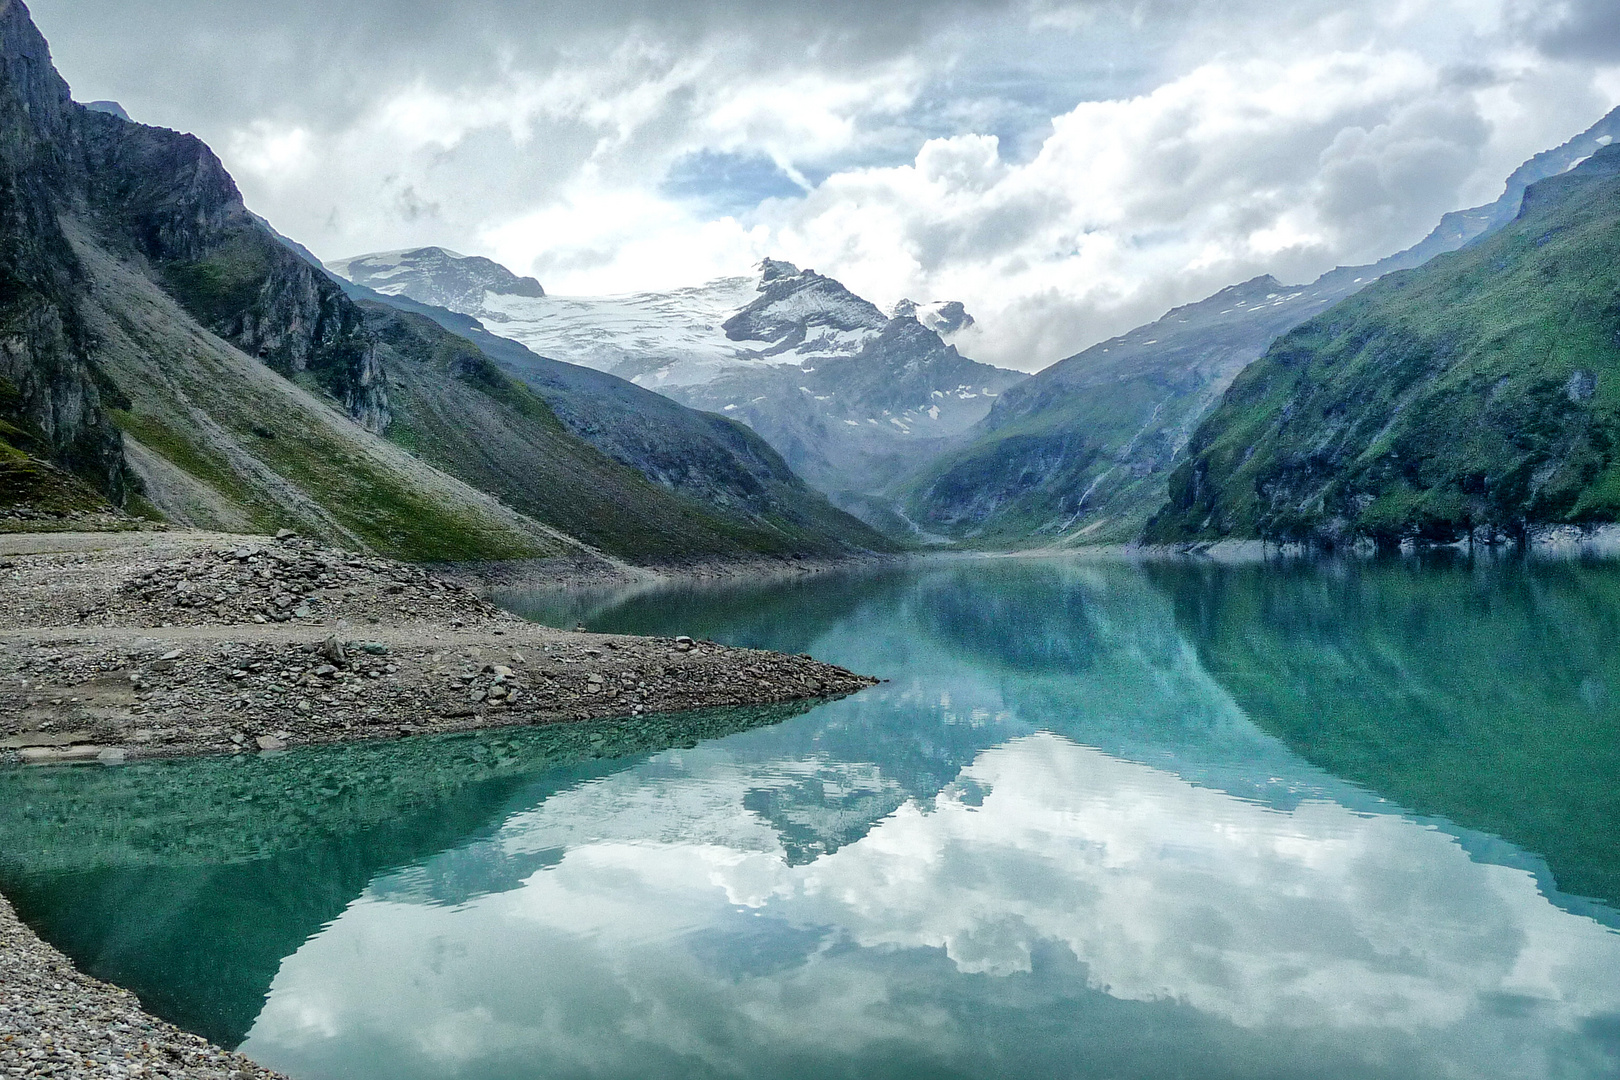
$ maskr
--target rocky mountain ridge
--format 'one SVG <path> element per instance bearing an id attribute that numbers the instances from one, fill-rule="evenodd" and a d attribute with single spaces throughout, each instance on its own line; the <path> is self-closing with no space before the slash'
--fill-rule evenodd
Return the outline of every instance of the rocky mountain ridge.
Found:
<path id="1" fill-rule="evenodd" d="M 481 312 L 486 294 L 542 299 L 546 294 L 539 281 L 532 277 L 521 277 L 489 259 L 463 255 L 440 247 L 425 247 L 368 255 L 334 262 L 326 268 L 348 280 L 387 296 L 407 296 L 420 302 L 474 314 Z"/>
<path id="2" fill-rule="evenodd" d="M 764 438 L 797 474 L 859 515 L 870 511 L 867 498 L 939 450 L 943 441 L 983 417 L 997 395 L 1026 376 L 969 360 L 918 319 L 925 318 L 950 334 L 973 324 L 962 303 L 902 304 L 893 318 L 836 280 L 779 259 L 762 261 L 757 279 L 732 278 L 669 293 L 597 298 L 526 298 L 489 291 L 480 299 L 446 304 L 538 354 L 617 374 L 682 404 L 739 421 Z M 444 284 L 400 277 L 400 295 L 418 299 L 447 293 Z M 335 269 L 372 266 L 367 256 L 332 264 Z"/>

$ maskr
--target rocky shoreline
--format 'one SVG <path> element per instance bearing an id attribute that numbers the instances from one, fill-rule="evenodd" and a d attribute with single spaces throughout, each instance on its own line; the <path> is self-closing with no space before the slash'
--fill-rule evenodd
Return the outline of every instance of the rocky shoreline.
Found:
<path id="1" fill-rule="evenodd" d="M 81 1078 L 100 1077 L 164 1077 L 173 1080 L 286 1080 L 239 1054 L 227 1052 L 144 1012 L 134 994 L 80 973 L 68 958 L 42 940 L 18 920 L 9 903 L 0 896 L 0 1076 Z"/>
<path id="2" fill-rule="evenodd" d="M 331 549 L 291 536 L 253 541 L 207 534 L 121 534 L 92 544 L 67 537 L 0 550 L 0 760 L 43 763 L 279 750 L 299 745 L 831 697 L 858 691 L 873 681 L 808 657 L 752 651 L 682 638 L 646 638 L 564 632 L 538 626 L 494 607 L 471 584 L 418 567 Z"/>
<path id="3" fill-rule="evenodd" d="M 645 638 L 558 631 L 529 623 L 490 604 L 464 570 L 437 571 L 325 547 L 285 533 L 275 539 L 178 532 L 0 534 L 0 765 L 113 765 L 138 758 L 276 752 L 303 745 L 837 697 L 874 685 L 874 680 L 810 658 L 734 648 L 687 638 Z M 185 1080 L 274 1080 L 278 1075 L 144 1013 L 134 995 L 86 976 L 21 923 L 0 897 L 0 1076 L 159 1076 Z M 544 567 L 527 566 L 525 581 L 542 580 Z"/>

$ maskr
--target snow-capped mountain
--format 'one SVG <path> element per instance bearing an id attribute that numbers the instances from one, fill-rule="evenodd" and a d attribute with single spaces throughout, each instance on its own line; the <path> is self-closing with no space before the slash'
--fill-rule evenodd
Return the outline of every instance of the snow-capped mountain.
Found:
<path id="1" fill-rule="evenodd" d="M 509 295 L 487 295 L 476 307 L 459 309 L 481 318 L 492 330 L 553 358 L 610 372 L 657 390 L 706 384 L 726 375 L 768 366 L 793 367 L 823 359 L 854 356 L 891 321 L 879 308 L 851 292 L 836 280 L 769 258 L 760 264 L 758 277 L 731 277 L 668 292 L 589 297 L 548 297 L 539 300 Z"/>
<path id="2" fill-rule="evenodd" d="M 908 299 L 903 299 L 894 306 L 893 317 L 914 317 L 923 325 L 947 340 L 959 333 L 975 325 L 975 319 L 967 312 L 963 303 L 959 301 L 938 301 L 921 303 Z"/>
<path id="3" fill-rule="evenodd" d="M 487 295 L 528 298 L 543 298 L 546 292 L 534 277 L 520 277 L 503 266 L 486 258 L 464 255 L 439 247 L 420 248 L 361 256 L 329 264 L 328 269 L 353 282 L 388 296 L 406 296 L 419 302 L 445 307 L 468 314 L 477 314 Z"/>
<path id="4" fill-rule="evenodd" d="M 465 277 L 441 282 L 441 274 L 458 274 L 468 260 L 432 259 L 413 253 L 353 258 L 333 265 L 332 270 L 359 283 L 362 272 L 371 288 L 443 306 L 480 319 L 493 332 L 520 342 L 543 356 L 616 374 L 692 407 L 717 412 L 747 424 L 773 445 L 799 474 L 831 495 L 878 492 L 987 414 L 997 395 L 1026 377 L 963 357 L 923 320 L 953 333 L 973 324 L 961 302 L 900 305 L 904 313 L 891 317 L 832 278 L 771 258 L 760 264 L 757 278 L 732 277 L 669 292 L 596 297 L 526 295 L 503 286 L 478 292 L 464 287 Z"/>

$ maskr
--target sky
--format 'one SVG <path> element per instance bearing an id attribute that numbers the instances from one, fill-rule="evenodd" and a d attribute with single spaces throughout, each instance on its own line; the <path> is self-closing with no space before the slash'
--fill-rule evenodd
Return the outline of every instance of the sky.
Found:
<path id="1" fill-rule="evenodd" d="M 880 4 L 847 0 L 215 0 L 33 0 L 29 5 L 78 101 L 117 99 L 137 120 L 197 133 L 223 158 L 252 208 L 324 259 L 431 244 L 494 258 L 563 296 L 669 289 L 745 272 L 767 255 L 822 271 L 887 309 L 900 299 L 963 301 L 979 323 L 960 347 L 974 358 L 1031 371 L 1255 274 L 1302 282 L 1338 265 L 1368 263 L 1420 240 L 1445 211 L 1492 201 L 1519 162 L 1582 131 L 1620 102 L 1620 11 L 1611 0 L 893 0 Z"/>

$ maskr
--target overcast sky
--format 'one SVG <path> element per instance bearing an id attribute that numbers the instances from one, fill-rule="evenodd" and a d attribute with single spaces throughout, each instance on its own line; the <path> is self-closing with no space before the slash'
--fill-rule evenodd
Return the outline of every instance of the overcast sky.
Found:
<path id="1" fill-rule="evenodd" d="M 559 293 L 608 293 L 696 284 L 776 255 L 833 275 L 886 308 L 899 298 L 964 300 L 982 328 L 963 350 L 991 362 L 1031 370 L 1258 272 L 1300 282 L 1338 265 L 1371 261 L 1420 240 L 1443 211 L 1493 200 L 1519 161 L 1586 128 L 1620 101 L 1620 10 L 1613 0 L 1151 0 L 884 0 L 458 0 L 31 0 L 30 6 L 78 100 L 117 99 L 139 120 L 198 133 L 223 157 L 253 208 L 325 259 L 430 243 L 496 258 Z"/>

